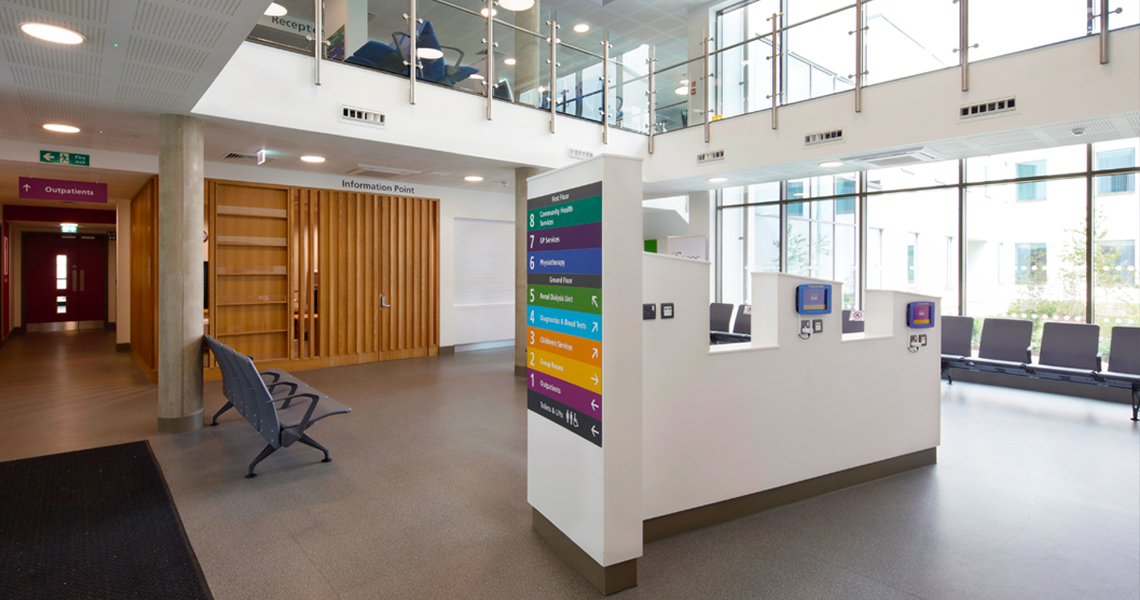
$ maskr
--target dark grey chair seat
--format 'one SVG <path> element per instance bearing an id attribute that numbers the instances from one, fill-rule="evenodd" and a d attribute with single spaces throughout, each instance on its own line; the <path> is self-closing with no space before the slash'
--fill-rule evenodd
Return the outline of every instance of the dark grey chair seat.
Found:
<path id="1" fill-rule="evenodd" d="M 1028 320 L 993 318 L 988 318 L 984 320 L 978 355 L 979 359 L 993 360 L 1022 363 L 1032 363 L 1030 344 L 1032 339 L 1033 323 Z"/>

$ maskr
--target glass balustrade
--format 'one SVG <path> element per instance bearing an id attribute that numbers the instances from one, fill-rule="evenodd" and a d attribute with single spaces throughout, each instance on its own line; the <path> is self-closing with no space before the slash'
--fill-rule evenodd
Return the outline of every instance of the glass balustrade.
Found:
<path id="1" fill-rule="evenodd" d="M 608 38 L 610 45 L 610 84 L 609 91 L 610 109 L 609 122 L 612 127 L 645 134 L 649 133 L 648 79 L 649 59 L 651 49 L 649 45 L 629 37 L 610 32 Z"/>
<path id="2" fill-rule="evenodd" d="M 943 0 L 868 0 L 865 4 L 865 38 L 864 70 L 868 71 L 863 83 L 870 85 L 959 65 L 959 56 L 953 51 L 959 45 L 959 10 L 957 5 Z"/>
<path id="3" fill-rule="evenodd" d="M 1088 31 L 1088 7 L 1086 3 L 1072 0 L 976 0 L 969 3 L 969 42 L 979 47 L 970 49 L 969 58 L 971 62 L 1012 53 L 1085 36 Z"/>
<path id="4" fill-rule="evenodd" d="M 855 11 L 853 7 L 823 16 L 816 15 L 814 20 L 790 27 L 785 33 L 785 42 L 782 47 L 784 64 L 783 77 L 783 103 L 787 104 L 853 89 L 856 64 L 854 36 L 847 34 L 856 27 Z"/>
<path id="5" fill-rule="evenodd" d="M 314 11 L 314 2 L 310 0 L 277 0 L 261 17 L 248 36 L 250 40 L 286 49 L 294 50 L 311 54 L 314 50 L 314 42 L 311 38 L 316 37 Z"/>

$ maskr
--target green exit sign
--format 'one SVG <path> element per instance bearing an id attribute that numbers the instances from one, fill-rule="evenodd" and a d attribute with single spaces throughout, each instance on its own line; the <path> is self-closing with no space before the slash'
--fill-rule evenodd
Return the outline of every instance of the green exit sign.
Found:
<path id="1" fill-rule="evenodd" d="M 71 153 L 42 150 L 39 153 L 41 163 L 46 163 L 61 164 L 77 166 L 90 166 L 90 156 L 86 154 Z"/>

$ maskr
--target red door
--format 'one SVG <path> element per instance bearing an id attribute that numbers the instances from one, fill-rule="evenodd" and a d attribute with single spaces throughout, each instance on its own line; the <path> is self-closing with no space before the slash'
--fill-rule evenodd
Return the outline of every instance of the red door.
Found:
<path id="1" fill-rule="evenodd" d="M 28 324 L 76 321 L 100 321 L 106 318 L 106 276 L 107 242 L 105 237 L 74 235 L 49 235 L 25 234 L 24 257 L 25 312 Z"/>

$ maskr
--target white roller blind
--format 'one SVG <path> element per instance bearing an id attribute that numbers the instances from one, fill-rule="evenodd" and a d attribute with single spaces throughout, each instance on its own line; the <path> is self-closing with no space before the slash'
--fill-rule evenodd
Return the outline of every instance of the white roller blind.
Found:
<path id="1" fill-rule="evenodd" d="M 515 256 L 514 223 L 510 222 L 455 218 L 455 287 L 454 306 L 477 306 L 514 304 L 514 264 Z"/>

